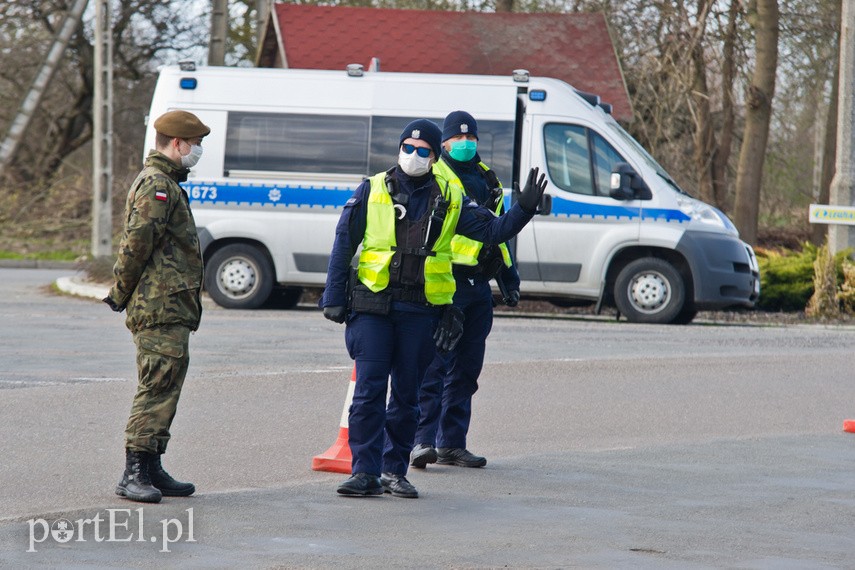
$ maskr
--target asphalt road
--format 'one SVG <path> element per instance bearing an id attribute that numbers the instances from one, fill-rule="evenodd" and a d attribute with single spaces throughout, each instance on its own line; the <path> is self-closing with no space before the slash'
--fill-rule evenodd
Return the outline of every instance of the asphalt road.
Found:
<path id="1" fill-rule="evenodd" d="M 45 287 L 67 270 L 0 269 L 0 567 L 363 568 L 533 567 L 542 568 L 855 568 L 855 435 L 841 432 L 843 419 L 855 417 L 852 353 L 855 329 L 842 326 L 634 325 L 593 318 L 547 319 L 502 317 L 494 324 L 468 446 L 489 459 L 484 470 L 434 466 L 409 476 L 422 495 L 417 501 L 393 498 L 349 499 L 334 494 L 342 475 L 310 471 L 310 460 L 334 441 L 352 366 L 343 347 L 343 328 L 326 321 L 310 306 L 293 311 L 225 311 L 207 303 L 201 329 L 191 340 L 191 365 L 164 465 L 174 476 L 195 482 L 197 495 L 147 506 L 118 499 L 112 492 L 123 468 L 122 433 L 135 386 L 134 351 L 121 317 L 96 301 L 53 295 Z M 64 520 L 77 533 L 66 543 L 48 533 Z"/>

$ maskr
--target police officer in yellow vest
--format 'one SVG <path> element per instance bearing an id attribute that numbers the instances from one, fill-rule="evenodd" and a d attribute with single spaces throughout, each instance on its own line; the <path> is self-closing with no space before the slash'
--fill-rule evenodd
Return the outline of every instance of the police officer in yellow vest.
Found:
<path id="1" fill-rule="evenodd" d="M 411 465 L 420 469 L 433 462 L 464 467 L 484 467 L 486 458 L 472 454 L 465 447 L 470 422 L 472 397 L 479 387 L 477 382 L 483 366 L 486 342 L 493 323 L 493 301 L 490 280 L 494 278 L 501 282 L 504 303 L 515 307 L 519 300 L 519 276 L 505 244 L 489 245 L 458 235 L 451 240 L 453 271 L 456 282 L 456 290 L 453 303 L 464 315 L 464 332 L 455 349 L 447 353 L 438 353 L 428 369 L 422 383 L 420 399 L 420 420 L 411 457 Z M 501 185 L 493 171 L 482 162 L 477 152 L 478 126 L 472 115 L 464 111 L 454 111 L 446 117 L 443 128 L 443 152 L 433 171 L 440 182 L 459 179 L 468 198 L 500 215 L 504 213 L 504 196 Z"/>
<path id="2" fill-rule="evenodd" d="M 464 196 L 463 188 L 456 178 L 440 182 L 433 170 L 441 151 L 441 131 L 434 122 L 421 118 L 406 125 L 399 139 L 398 165 L 363 182 L 343 208 L 329 262 L 326 287 L 319 303 L 326 318 L 339 323 L 346 321 L 345 339 L 348 352 L 355 362 L 356 383 L 349 415 L 349 443 L 352 454 L 352 476 L 338 487 L 338 493 L 348 496 L 380 495 L 386 492 L 398 497 L 417 498 L 418 492 L 405 477 L 419 417 L 418 399 L 420 383 L 437 350 L 451 350 L 462 335 L 462 314 L 451 305 L 456 287 L 451 265 L 451 242 L 455 233 L 486 243 L 503 243 L 519 232 L 534 215 L 545 188 L 545 176 L 532 169 L 518 203 L 500 218 Z M 351 260 L 361 243 L 362 247 L 355 276 L 351 276 Z M 386 406 L 387 384 L 391 375 L 391 395 Z"/>

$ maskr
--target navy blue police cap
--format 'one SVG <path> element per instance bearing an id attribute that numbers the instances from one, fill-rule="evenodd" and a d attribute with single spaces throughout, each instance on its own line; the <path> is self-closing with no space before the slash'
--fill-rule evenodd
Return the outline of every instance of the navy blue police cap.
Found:
<path id="1" fill-rule="evenodd" d="M 436 159 L 440 158 L 441 152 L 441 130 L 433 121 L 426 119 L 418 119 L 407 124 L 402 133 L 399 142 L 399 147 L 406 139 L 411 138 L 427 142 L 433 152 Z"/>
<path id="2" fill-rule="evenodd" d="M 442 143 L 456 135 L 467 134 L 471 134 L 475 136 L 476 140 L 478 139 L 477 127 L 477 123 L 471 114 L 461 110 L 450 112 L 445 119 L 442 134 Z"/>

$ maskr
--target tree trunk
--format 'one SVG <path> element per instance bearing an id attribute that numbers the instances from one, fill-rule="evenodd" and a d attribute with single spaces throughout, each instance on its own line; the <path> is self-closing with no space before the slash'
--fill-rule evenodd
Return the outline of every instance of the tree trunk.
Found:
<path id="1" fill-rule="evenodd" d="M 821 168 L 821 178 L 819 195 L 817 199 L 817 204 L 828 204 L 830 199 L 830 188 L 835 172 L 837 141 L 838 100 L 839 92 L 839 66 L 835 65 L 832 83 L 832 88 L 826 120 Z M 813 224 L 811 230 L 811 242 L 820 247 L 826 239 L 828 227 L 826 224 Z"/>
<path id="2" fill-rule="evenodd" d="M 734 220 L 743 240 L 752 244 L 756 243 L 757 237 L 759 206 L 764 161 L 769 132 L 772 99 L 774 95 L 777 60 L 777 50 L 779 14 L 776 0 L 757 0 L 754 21 L 756 56 L 755 66 L 746 101 L 746 125 L 738 163 L 736 187 L 736 199 L 734 207 Z"/>
<path id="3" fill-rule="evenodd" d="M 496 0 L 495 10 L 497 13 L 504 12 L 509 13 L 514 11 L 514 0 Z"/>
<path id="4" fill-rule="evenodd" d="M 735 59 L 735 48 L 737 36 L 737 22 L 739 15 L 740 0 L 731 0 L 726 31 L 723 48 L 722 81 L 721 86 L 722 108 L 722 123 L 717 150 L 713 158 L 712 177 L 714 204 L 722 210 L 727 210 L 728 194 L 728 167 L 730 159 L 734 127 L 733 89 L 734 88 L 736 64 Z"/>
<path id="5" fill-rule="evenodd" d="M 838 108 L 840 70 L 839 65 L 841 36 L 838 35 L 834 52 L 836 54 L 829 105 L 826 120 L 821 168 L 821 177 L 817 204 L 830 204 L 830 191 L 836 168 Z M 812 224 L 811 231 L 811 242 L 820 247 L 825 241 L 828 235 L 828 224 Z M 842 2 L 838 6 L 837 22 L 841 19 Z"/>
<path id="6" fill-rule="evenodd" d="M 695 105 L 695 123 L 693 160 L 697 174 L 697 190 L 701 200 L 708 203 L 714 203 L 714 198 L 712 180 L 712 167 L 715 150 L 715 143 L 710 106 L 710 99 L 707 78 L 707 62 L 705 56 L 705 39 L 704 28 L 706 24 L 707 0 L 699 0 L 697 4 L 697 12 L 700 16 L 696 27 L 697 33 L 691 46 L 691 55 L 693 66 L 692 88 L 691 95 Z"/>

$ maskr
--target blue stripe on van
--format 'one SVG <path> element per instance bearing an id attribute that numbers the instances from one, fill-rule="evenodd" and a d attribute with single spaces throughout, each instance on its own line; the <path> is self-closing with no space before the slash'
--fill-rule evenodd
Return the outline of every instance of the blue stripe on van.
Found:
<path id="1" fill-rule="evenodd" d="M 576 218 L 631 220 L 639 218 L 639 208 L 631 208 L 623 206 L 617 206 L 594 204 L 569 200 L 563 197 L 553 196 L 552 203 L 552 216 L 564 216 Z M 641 219 L 654 221 L 659 220 L 669 222 L 683 222 L 692 219 L 682 211 L 674 209 L 663 209 L 645 208 L 641 210 Z M 509 194 L 505 198 L 506 209 L 510 207 Z"/>
<path id="2" fill-rule="evenodd" d="M 648 208 L 642 210 L 642 220 L 657 220 L 661 219 L 665 221 L 687 222 L 691 220 L 690 216 L 689 216 L 680 210 L 668 209 L 658 209 Z"/>
<path id="3" fill-rule="evenodd" d="M 189 197 L 191 202 L 201 204 L 219 204 L 270 205 L 324 207 L 341 207 L 353 195 L 354 187 L 301 186 L 290 186 L 260 183 L 224 183 L 220 181 L 198 181 L 194 180 L 182 184 Z"/>
<path id="4" fill-rule="evenodd" d="M 274 205 L 340 208 L 352 196 L 354 189 L 349 187 L 303 186 L 289 186 L 261 183 L 224 183 L 220 181 L 191 181 L 182 184 L 192 202 L 200 204 L 217 204 Z M 579 218 L 630 220 L 639 218 L 639 209 L 622 206 L 615 206 L 584 203 L 553 196 L 552 215 Z M 680 210 L 668 209 L 650 209 L 646 208 L 641 211 L 641 219 L 683 222 L 691 219 Z M 510 207 L 509 194 L 506 194 L 506 207 Z"/>

